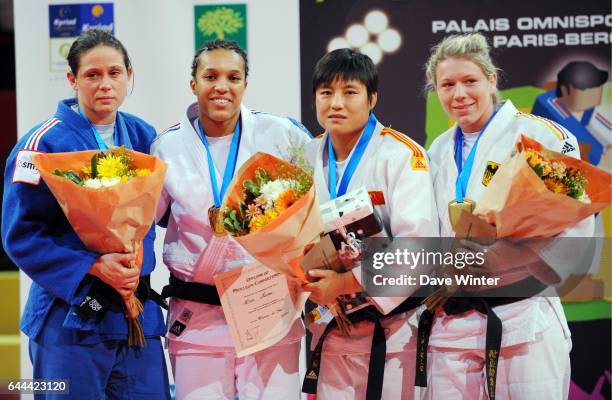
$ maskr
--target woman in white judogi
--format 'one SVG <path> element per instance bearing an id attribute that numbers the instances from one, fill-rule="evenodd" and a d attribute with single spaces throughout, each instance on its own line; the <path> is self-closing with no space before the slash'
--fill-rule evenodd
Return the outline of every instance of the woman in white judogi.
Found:
<path id="1" fill-rule="evenodd" d="M 442 237 L 454 237 L 448 211 L 449 201 L 478 201 L 488 182 L 487 169 L 494 170 L 510 153 L 521 134 L 528 135 L 551 149 L 579 158 L 577 141 L 568 131 L 548 120 L 518 111 L 510 101 L 498 102 L 496 67 L 491 62 L 485 37 L 479 34 L 450 36 L 433 48 L 427 67 L 428 84 L 436 91 L 444 109 L 457 123 L 433 142 L 430 152 Z M 474 310 L 457 315 L 447 315 L 443 309 L 436 312 L 429 342 L 427 370 L 427 389 L 421 391 L 423 399 L 469 398 L 558 399 L 567 398 L 570 378 L 569 352 L 571 347 L 570 332 L 558 297 L 537 296 L 495 307 L 494 311 L 501 320 L 503 333 L 497 368 L 496 390 L 491 384 L 489 371 L 485 366 L 486 315 Z M 555 240 L 545 247 L 533 245 L 507 249 L 506 257 L 499 257 L 496 265 L 486 264 L 492 276 L 500 276 L 504 285 L 534 277 L 546 284 L 557 284 L 571 272 L 571 260 L 576 260 L 580 252 L 569 253 Z M 563 232 L 559 237 L 574 236 L 587 237 L 593 234 L 593 220 L 591 216 Z M 464 175 L 464 185 L 457 184 L 459 167 Z M 511 269 L 515 272 L 511 276 L 503 273 Z M 500 250 L 490 247 L 488 252 Z"/>
<path id="2" fill-rule="evenodd" d="M 210 215 L 220 204 L 224 189 L 233 175 L 250 156 L 259 151 L 279 156 L 293 146 L 299 147 L 311 138 L 296 122 L 267 114 L 251 112 L 241 104 L 248 72 L 246 54 L 235 42 L 216 40 L 207 43 L 197 52 L 193 61 L 191 87 L 198 100 L 188 108 L 181 122 L 159 135 L 152 146 L 152 154 L 168 162 L 168 170 L 158 210 L 158 220 L 168 221 L 162 256 L 171 273 L 171 285 L 163 290 L 172 297 L 168 319 L 169 350 L 174 374 L 177 399 L 298 399 L 300 395 L 298 368 L 301 339 L 304 333 L 303 324 L 298 320 L 284 339 L 272 347 L 249 356 L 237 358 L 214 285 L 213 275 L 254 261 L 230 236 L 217 236 Z M 184 282 L 204 284 L 187 291 Z"/>
<path id="3" fill-rule="evenodd" d="M 306 147 L 307 159 L 314 165 L 314 178 L 320 204 L 363 186 L 367 189 L 375 209 L 379 212 L 386 231 L 392 237 L 438 237 L 437 216 L 429 164 L 424 150 L 408 137 L 381 124 L 372 112 L 377 100 L 377 71 L 370 57 L 348 49 L 340 49 L 327 54 L 316 65 L 313 79 L 316 110 L 319 124 L 327 131 Z M 374 322 L 362 321 L 354 324 L 347 338 L 335 327 L 324 340 L 316 394 L 319 399 L 347 400 L 366 399 L 366 391 L 373 391 L 369 383 L 383 370 L 369 371 L 370 352 L 373 340 Z M 413 399 L 415 337 L 416 326 L 408 324 L 408 315 L 415 314 L 413 310 L 381 319 L 386 339 L 386 355 L 384 363 L 383 399 Z M 331 270 L 313 270 L 310 275 L 320 280 L 304 288 L 312 291 L 311 299 L 322 305 L 331 303 L 338 295 L 363 291 L 359 267 L 348 272 L 336 273 Z M 381 315 L 389 315 L 406 297 L 377 297 L 368 299 Z M 325 326 L 314 324 L 313 344 L 317 343 Z M 335 174 L 336 178 L 330 178 L 330 167 Z M 330 185 L 330 180 L 337 180 L 337 185 Z M 369 392 L 367 399 L 376 397 Z"/>

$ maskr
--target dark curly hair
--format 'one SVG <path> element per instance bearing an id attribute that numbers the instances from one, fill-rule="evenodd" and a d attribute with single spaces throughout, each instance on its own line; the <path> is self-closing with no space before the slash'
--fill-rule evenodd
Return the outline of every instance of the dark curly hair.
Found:
<path id="1" fill-rule="evenodd" d="M 211 51 L 219 49 L 223 49 L 232 51 L 240 55 L 244 62 L 245 78 L 248 77 L 248 70 L 249 72 L 248 64 L 247 55 L 245 51 L 235 41 L 223 39 L 215 39 L 206 42 L 197 50 L 195 54 L 192 62 L 191 71 L 191 75 L 195 78 L 196 73 L 200 55 L 204 52 Z"/>

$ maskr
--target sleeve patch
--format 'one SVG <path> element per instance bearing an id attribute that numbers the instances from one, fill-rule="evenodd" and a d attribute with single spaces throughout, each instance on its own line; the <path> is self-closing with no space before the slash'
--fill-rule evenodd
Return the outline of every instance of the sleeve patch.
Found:
<path id="1" fill-rule="evenodd" d="M 385 128 L 380 132 L 381 136 L 385 136 L 388 135 L 403 144 L 410 149 L 412 153 L 411 166 L 412 170 L 417 171 L 428 171 L 428 168 L 423 151 L 419 147 L 414 141 L 405 135 L 399 132 L 389 128 Z"/>
<path id="2" fill-rule="evenodd" d="M 386 204 L 383 192 L 380 190 L 374 190 L 368 192 L 372 205 L 376 206 L 380 205 L 384 205 Z"/>
<path id="3" fill-rule="evenodd" d="M 426 162 L 424 157 L 417 157 L 413 156 L 411 162 L 411 166 L 413 170 L 418 171 L 428 171 L 427 163 Z"/>
<path id="4" fill-rule="evenodd" d="M 18 152 L 15 163 L 15 168 L 12 180 L 12 183 L 24 183 L 37 186 L 40 182 L 40 175 L 38 170 L 32 161 L 32 156 L 40 152 L 27 150 L 22 150 Z"/>

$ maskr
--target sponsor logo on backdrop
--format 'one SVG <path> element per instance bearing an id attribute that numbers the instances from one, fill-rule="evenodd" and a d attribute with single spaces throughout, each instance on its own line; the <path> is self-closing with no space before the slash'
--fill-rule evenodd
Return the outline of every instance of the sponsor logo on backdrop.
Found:
<path id="1" fill-rule="evenodd" d="M 112 3 L 91 3 L 85 4 L 49 5 L 49 30 L 50 72 L 56 72 L 65 73 L 69 67 L 66 59 L 71 45 L 82 32 L 91 29 L 101 29 L 114 33 L 114 9 Z"/>
<path id="2" fill-rule="evenodd" d="M 247 23 L 246 4 L 226 4 L 224 5 L 195 5 L 194 11 L 195 49 L 199 49 L 204 42 L 214 39 L 228 39 L 236 41 L 243 49 L 247 50 Z"/>
<path id="3" fill-rule="evenodd" d="M 327 51 L 331 51 L 342 48 L 351 48 L 369 56 L 375 64 L 379 64 L 382 60 L 385 54 L 391 54 L 396 52 L 402 45 L 402 37 L 398 30 L 390 26 L 388 14 L 377 9 L 368 12 L 365 16 L 362 22 L 354 23 L 347 27 L 344 35 L 337 36 L 330 40 L 327 46 Z"/>

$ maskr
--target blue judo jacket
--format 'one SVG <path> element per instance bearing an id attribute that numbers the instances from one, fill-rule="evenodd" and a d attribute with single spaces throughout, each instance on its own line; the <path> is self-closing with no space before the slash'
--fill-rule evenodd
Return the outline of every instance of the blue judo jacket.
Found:
<path id="1" fill-rule="evenodd" d="M 87 273 L 94 261 L 100 254 L 87 250 L 70 225 L 54 197 L 31 162 L 31 155 L 37 152 L 68 152 L 99 149 L 90 124 L 70 106 L 77 104 L 75 99 L 60 101 L 55 116 L 36 126 L 20 139 L 6 161 L 2 215 L 2 239 L 5 250 L 17 266 L 33 280 L 21 321 L 21 330 L 29 337 L 41 343 L 97 343 L 107 340 L 127 338 L 128 329 L 119 295 L 115 296 L 111 305 L 96 316 L 86 317 L 75 312 L 89 291 L 95 278 Z M 149 153 L 151 142 L 155 136 L 154 128 L 140 119 L 127 113 L 119 112 L 116 119 L 116 130 L 121 144 L 140 152 Z M 151 300 L 146 300 L 141 318 L 145 337 L 162 336 L 166 332 L 160 307 Z M 144 240 L 142 276 L 150 274 L 156 265 L 153 247 L 155 232 L 153 226 Z"/>

